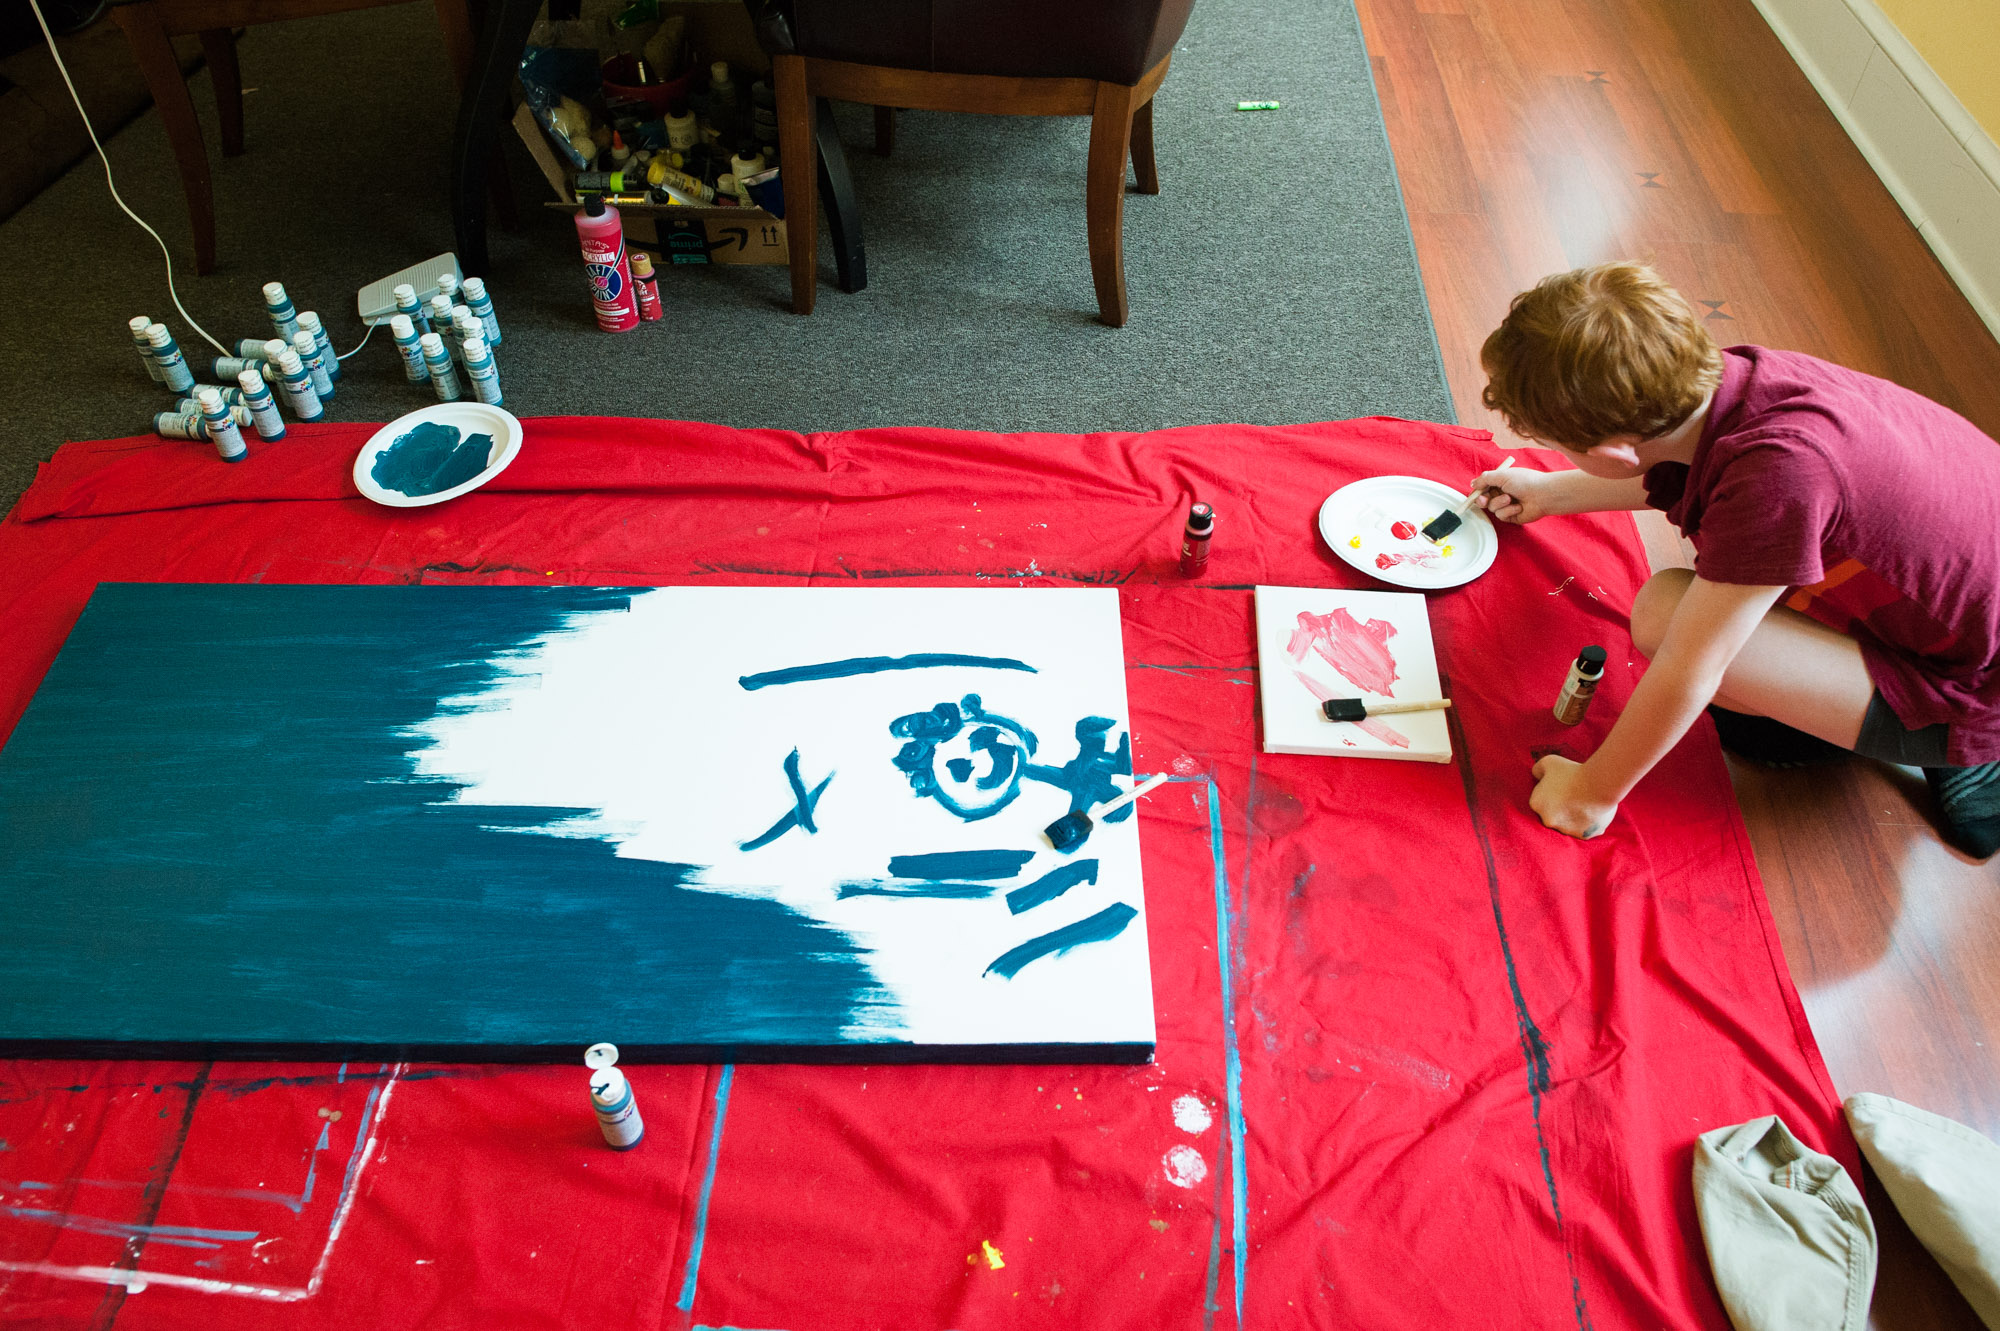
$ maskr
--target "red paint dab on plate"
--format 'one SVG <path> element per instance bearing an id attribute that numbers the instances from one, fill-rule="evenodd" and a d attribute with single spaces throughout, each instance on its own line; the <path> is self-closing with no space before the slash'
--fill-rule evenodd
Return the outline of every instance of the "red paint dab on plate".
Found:
<path id="1" fill-rule="evenodd" d="M 1414 524 L 1407 521 L 1396 521 L 1391 528 L 1391 532 L 1397 539 L 1406 541 L 1414 539 L 1417 534 L 1417 529 Z"/>

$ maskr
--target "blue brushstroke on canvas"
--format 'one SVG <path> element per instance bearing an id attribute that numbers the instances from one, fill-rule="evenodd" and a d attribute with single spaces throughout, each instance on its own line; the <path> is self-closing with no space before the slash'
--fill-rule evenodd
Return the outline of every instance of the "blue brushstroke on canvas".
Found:
<path id="1" fill-rule="evenodd" d="M 607 1030 L 630 1046 L 708 1041 L 838 1043 L 864 1014 L 890 1007 L 852 938 L 775 902 L 686 887 L 698 866 L 620 857 L 613 842 L 565 827 L 590 809 L 458 803 L 459 782 L 418 774 L 417 727 L 441 714 L 473 710 L 531 645 L 627 607 L 643 590 L 534 587 L 226 586 L 102 584 L 0 757 L 0 918 L 7 920 L 0 1004 L 13 1038 L 525 1044 L 584 1042 Z"/>
<path id="2" fill-rule="evenodd" d="M 1016 915 L 1055 899 L 1082 882 L 1097 883 L 1099 862 L 1096 858 L 1071 862 L 1052 870 L 1031 883 L 1008 893 L 1006 899 L 1010 912 Z"/>
<path id="3" fill-rule="evenodd" d="M 951 653 L 921 653 L 897 657 L 878 656 L 855 658 L 755 673 L 739 677 L 741 688 L 752 691 L 775 685 L 845 678 L 863 674 L 952 666 L 994 668 L 1038 673 L 1034 667 L 1016 659 Z"/>
<path id="4" fill-rule="evenodd" d="M 472 479 L 487 468 L 494 441 L 490 435 L 478 432 L 462 437 L 458 428 L 438 421 L 422 421 L 377 454 L 369 475 L 381 488 L 412 496 L 435 495 Z"/>
<path id="5" fill-rule="evenodd" d="M 996 974 L 1010 979 L 1024 966 L 1046 955 L 1063 953 L 1080 945 L 1108 940 L 1119 935 L 1138 913 L 1132 906 L 1120 901 L 1089 917 L 1032 939 L 1004 953 L 987 967 L 985 974 Z"/>
<path id="6" fill-rule="evenodd" d="M 976 850 L 892 856 L 888 864 L 888 873 L 893 876 L 911 878 L 950 878 L 986 880 L 1014 877 L 1033 856 L 1034 852 L 1003 849 Z"/>
<path id="7" fill-rule="evenodd" d="M 953 899 L 979 899 L 993 895 L 998 889 L 997 884 L 986 882 L 851 880 L 839 885 L 835 894 L 841 899 L 866 895 L 905 898 Z"/>

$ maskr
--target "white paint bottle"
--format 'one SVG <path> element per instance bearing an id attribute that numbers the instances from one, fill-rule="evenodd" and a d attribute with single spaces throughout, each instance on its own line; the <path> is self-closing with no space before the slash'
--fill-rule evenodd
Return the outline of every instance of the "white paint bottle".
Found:
<path id="1" fill-rule="evenodd" d="M 482 337 L 476 334 L 465 339 L 463 349 L 467 373 L 478 401 L 497 406 L 504 403 L 496 364 Z"/>
<path id="2" fill-rule="evenodd" d="M 240 339 L 236 344 L 236 355 L 241 358 L 268 361 L 267 346 L 270 339 L 258 338 Z"/>
<path id="3" fill-rule="evenodd" d="M 282 284 L 278 282 L 265 283 L 262 289 L 268 312 L 277 336 L 289 341 L 300 329 L 295 309 Z"/>
<path id="4" fill-rule="evenodd" d="M 390 318 L 389 322 L 398 352 L 404 362 L 406 378 L 411 383 L 426 383 L 430 377 L 414 323 L 409 316 L 399 311 Z"/>
<path id="5" fill-rule="evenodd" d="M 153 355 L 151 342 L 148 333 L 152 322 L 149 316 L 136 316 L 128 322 L 136 346 L 150 378 L 156 383 L 164 383 L 164 376 Z"/>
<path id="6" fill-rule="evenodd" d="M 209 438 L 206 427 L 200 414 L 176 411 L 156 413 L 153 419 L 155 432 L 165 438 L 194 441 L 205 441 Z"/>
<path id="7" fill-rule="evenodd" d="M 148 337 L 155 361 L 162 373 L 162 383 L 171 391 L 177 394 L 185 392 L 193 387 L 195 380 L 192 370 L 168 329 L 163 324 L 154 323 L 149 326 Z"/>
<path id="8" fill-rule="evenodd" d="M 292 346 L 311 379 L 314 389 L 323 402 L 330 400 L 336 394 L 330 375 L 324 366 L 324 359 L 311 333 L 302 329 L 292 337 Z"/>
<path id="9" fill-rule="evenodd" d="M 337 381 L 341 376 L 340 361 L 318 315 L 312 311 L 303 311 L 297 316 L 300 329 L 311 333 L 322 358 L 326 370 L 330 378 Z"/>
<path id="10" fill-rule="evenodd" d="M 225 462 L 240 462 L 247 454 L 247 446 L 228 405 L 224 403 L 220 392 L 212 387 L 203 387 L 198 394 L 203 420 L 208 436 Z"/>
<path id="11" fill-rule="evenodd" d="M 608 1043 L 598 1043 L 586 1049 L 584 1060 L 591 1073 L 589 1084 L 591 1103 L 606 1143 L 616 1150 L 631 1150 L 643 1140 L 644 1126 L 629 1082 L 615 1066 L 619 1055 L 616 1046 Z"/>
<path id="12" fill-rule="evenodd" d="M 285 346 L 276 357 L 283 389 L 296 417 L 303 422 L 313 422 L 322 419 L 324 411 L 312 381 L 295 350 Z"/>
<path id="13" fill-rule="evenodd" d="M 426 305 L 426 309 L 429 329 L 443 337 L 449 335 L 453 327 L 452 312 L 454 308 L 448 298 L 441 295 L 432 295 Z M 456 338 L 448 338 L 447 344 L 448 350 L 455 351 Z"/>
<path id="14" fill-rule="evenodd" d="M 481 278 L 475 276 L 466 278 L 462 284 L 462 289 L 466 299 L 467 307 L 484 325 L 484 336 L 489 347 L 499 345 L 503 339 L 492 301 Z"/>
<path id="15" fill-rule="evenodd" d="M 250 412 L 253 426 L 261 439 L 267 442 L 284 438 L 286 427 L 274 397 L 259 371 L 255 369 L 246 369 L 237 376 L 244 396 L 244 404 Z"/>
<path id="16" fill-rule="evenodd" d="M 443 337 L 436 333 L 426 333 L 419 339 L 430 378 L 440 401 L 449 402 L 460 400 L 462 392 L 450 355 L 445 348 Z"/>
<path id="17" fill-rule="evenodd" d="M 396 304 L 396 312 L 409 318 L 419 337 L 431 331 L 424 306 L 418 301 L 412 284 L 402 283 L 393 287 L 392 294 Z"/>

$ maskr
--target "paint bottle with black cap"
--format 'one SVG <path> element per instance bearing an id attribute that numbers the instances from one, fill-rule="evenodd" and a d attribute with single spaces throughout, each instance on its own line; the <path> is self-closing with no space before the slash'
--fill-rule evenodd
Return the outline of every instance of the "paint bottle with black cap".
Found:
<path id="1" fill-rule="evenodd" d="M 584 1061 L 591 1070 L 589 1085 L 592 1107 L 605 1140 L 613 1149 L 624 1151 L 635 1147 L 643 1140 L 644 1127 L 630 1084 L 622 1073 L 615 1067 L 619 1054 L 615 1044 L 600 1043 L 590 1046 L 585 1052 Z"/>
<path id="2" fill-rule="evenodd" d="M 1180 554 L 1180 575 L 1185 578 L 1199 578 L 1206 572 L 1210 543 L 1214 527 L 1214 512 L 1212 506 L 1197 501 L 1191 505 L 1185 527 Z"/>
<path id="3" fill-rule="evenodd" d="M 1553 709 L 1555 719 L 1566 726 L 1580 723 L 1587 711 L 1603 672 L 1607 658 L 1607 651 L 1601 646 L 1591 645 L 1582 649 L 1571 665 Z"/>

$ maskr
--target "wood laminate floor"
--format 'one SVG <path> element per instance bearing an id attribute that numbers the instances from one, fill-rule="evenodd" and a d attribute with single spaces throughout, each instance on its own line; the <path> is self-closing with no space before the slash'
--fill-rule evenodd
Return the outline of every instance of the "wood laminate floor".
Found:
<path id="1" fill-rule="evenodd" d="M 1550 272 L 1626 256 L 1651 261 L 1695 303 L 1719 341 L 1798 349 L 1894 380 L 1948 405 L 2000 439 L 2000 349 L 1748 0 L 1358 0 L 1443 356 L 1462 422 L 1492 428 L 1505 449 L 1523 446 L 1480 402 L 1479 346 L 1514 294 Z M 1943 845 L 1931 829 L 1931 801 L 1918 773 L 1858 759 L 1834 768 L 1781 772 L 1732 761 L 1731 771 L 1788 960 L 1837 1088 L 1890 1094 L 2000 1136 L 2000 861 L 1976 863 Z M 1880 1328 L 1978 1328 L 1978 1320 L 1888 1207 L 1872 1177 L 1865 1181 L 1883 1238 L 1873 1323 Z M 1641 525 L 1655 567 L 1688 562 L 1677 534 L 1656 515 Z"/>

